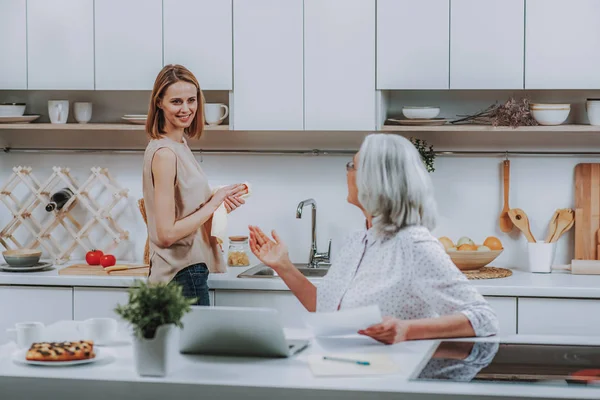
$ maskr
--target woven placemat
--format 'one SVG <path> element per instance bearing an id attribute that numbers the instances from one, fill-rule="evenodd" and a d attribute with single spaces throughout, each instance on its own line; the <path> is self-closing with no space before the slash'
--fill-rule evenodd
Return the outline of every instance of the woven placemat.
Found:
<path id="1" fill-rule="evenodd" d="M 491 279 L 502 278 L 507 277 L 512 275 L 512 271 L 508 269 L 496 267 L 483 267 L 477 270 L 467 271 L 462 271 L 468 279 Z"/>

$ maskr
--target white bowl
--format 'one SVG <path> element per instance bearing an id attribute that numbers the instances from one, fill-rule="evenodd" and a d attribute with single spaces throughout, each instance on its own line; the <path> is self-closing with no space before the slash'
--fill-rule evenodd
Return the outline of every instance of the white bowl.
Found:
<path id="1" fill-rule="evenodd" d="M 0 117 L 16 117 L 23 116 L 25 111 L 26 105 L 25 103 L 0 103 Z"/>
<path id="2" fill-rule="evenodd" d="M 559 125 L 565 122 L 570 112 L 570 107 L 565 109 L 531 109 L 531 113 L 534 119 L 541 125 Z"/>
<path id="3" fill-rule="evenodd" d="M 402 112 L 405 117 L 409 119 L 430 119 L 434 118 L 438 116 L 440 112 L 440 107 L 403 107 Z"/>
<path id="4" fill-rule="evenodd" d="M 530 106 L 531 109 L 570 109 L 571 105 L 567 103 L 565 104 L 560 104 L 540 103 L 532 103 Z"/>

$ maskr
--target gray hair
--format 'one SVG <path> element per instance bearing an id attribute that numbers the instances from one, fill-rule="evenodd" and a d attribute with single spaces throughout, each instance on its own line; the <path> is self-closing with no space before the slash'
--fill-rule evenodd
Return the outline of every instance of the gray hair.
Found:
<path id="1" fill-rule="evenodd" d="M 424 226 L 430 230 L 435 227 L 437 214 L 432 182 L 424 166 L 419 152 L 411 142 L 402 136 L 391 134 L 370 134 L 364 140 L 360 149 L 356 180 L 358 191 L 358 199 L 365 211 L 372 216 L 373 227 L 377 232 L 385 235 L 394 234 L 404 227 L 416 225 Z"/>

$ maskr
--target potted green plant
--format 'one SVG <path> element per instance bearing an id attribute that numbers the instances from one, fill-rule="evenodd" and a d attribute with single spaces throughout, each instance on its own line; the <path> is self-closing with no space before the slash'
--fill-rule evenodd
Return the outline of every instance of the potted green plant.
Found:
<path id="1" fill-rule="evenodd" d="M 183 328 L 181 320 L 184 315 L 191 310 L 191 305 L 194 301 L 183 296 L 181 287 L 177 285 L 161 283 L 157 284 L 150 284 L 140 280 L 129 291 L 128 303 L 124 305 L 117 305 L 114 311 L 132 326 L 134 337 L 133 344 L 136 369 L 139 375 L 146 376 L 165 376 L 168 372 L 168 357 L 167 352 L 169 339 L 175 327 Z"/>

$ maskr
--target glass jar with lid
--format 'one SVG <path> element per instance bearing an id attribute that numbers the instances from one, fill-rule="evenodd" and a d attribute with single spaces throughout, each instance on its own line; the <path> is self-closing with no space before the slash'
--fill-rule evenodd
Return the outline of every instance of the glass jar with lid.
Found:
<path id="1" fill-rule="evenodd" d="M 227 266 L 235 267 L 250 266 L 250 251 L 248 241 L 248 236 L 229 236 L 229 244 L 227 262 Z"/>

